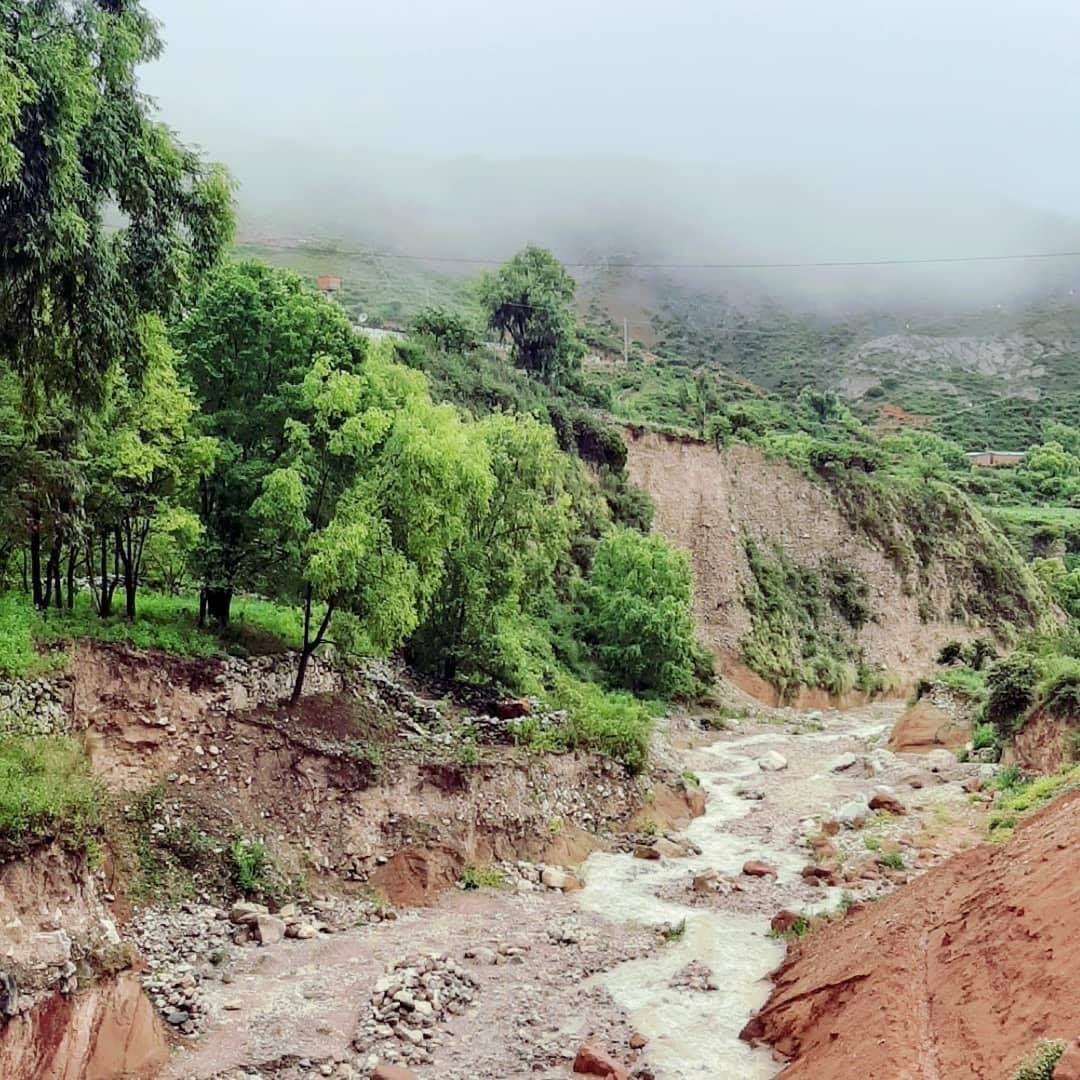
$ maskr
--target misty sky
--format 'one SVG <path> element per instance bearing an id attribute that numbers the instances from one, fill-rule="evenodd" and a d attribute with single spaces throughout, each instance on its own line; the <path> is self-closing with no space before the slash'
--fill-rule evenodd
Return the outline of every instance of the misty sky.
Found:
<path id="1" fill-rule="evenodd" d="M 209 141 L 231 129 L 337 147 L 405 153 L 511 155 L 619 152 L 670 160 L 705 160 L 852 180 L 883 176 L 981 186 L 1048 209 L 1080 213 L 1077 50 L 1080 45 L 1080 5 L 1074 0 L 884 0 L 555 0 L 533 5 L 496 0 L 396 0 L 390 3 L 320 0 L 148 0 L 148 6 L 165 23 L 166 55 L 144 73 L 144 84 L 187 138 Z"/>

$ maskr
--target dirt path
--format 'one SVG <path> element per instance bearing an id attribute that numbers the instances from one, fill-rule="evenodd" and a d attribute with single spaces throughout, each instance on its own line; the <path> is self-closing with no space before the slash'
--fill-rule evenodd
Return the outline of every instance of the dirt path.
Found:
<path id="1" fill-rule="evenodd" d="M 956 779 L 977 769 L 895 756 L 882 747 L 900 706 L 882 704 L 845 714 L 779 714 L 769 722 L 741 722 L 736 732 L 693 736 L 682 757 L 708 792 L 707 810 L 685 834 L 702 853 L 690 858 L 639 859 L 627 854 L 594 854 L 583 869 L 587 887 L 580 893 L 450 892 L 434 908 L 406 913 L 398 921 L 246 952 L 232 981 L 208 989 L 209 1022 L 203 1035 L 176 1052 L 165 1075 L 169 1080 L 218 1076 L 304 1075 L 309 1063 L 327 1074 L 367 1076 L 369 1047 L 358 1053 L 350 1046 L 380 976 L 395 961 L 429 952 L 447 954 L 470 971 L 479 983 L 473 1003 L 425 1044 L 430 1060 L 413 1068 L 418 1076 L 454 1080 L 490 1080 L 515 1076 L 566 1077 L 579 1044 L 591 1037 L 642 1078 L 740 1080 L 772 1076 L 778 1070 L 770 1055 L 738 1041 L 739 1030 L 768 994 L 767 975 L 783 956 L 783 944 L 769 935 L 769 920 L 779 908 L 809 911 L 834 908 L 845 889 L 858 897 L 883 891 L 975 834 L 975 812 Z M 868 826 L 822 840 L 821 822 L 880 789 L 902 800 L 909 813 L 894 819 L 867 814 Z M 803 877 L 814 838 L 829 855 L 833 885 Z M 879 870 L 873 852 L 897 850 L 905 869 Z M 766 862 L 776 874 L 749 878 L 741 870 L 750 859 Z M 640 1056 L 629 1045 L 634 1029 L 650 1039 Z M 684 924 L 686 929 L 667 944 L 657 928 Z M 712 871 L 710 887 L 695 891 L 692 879 Z"/>

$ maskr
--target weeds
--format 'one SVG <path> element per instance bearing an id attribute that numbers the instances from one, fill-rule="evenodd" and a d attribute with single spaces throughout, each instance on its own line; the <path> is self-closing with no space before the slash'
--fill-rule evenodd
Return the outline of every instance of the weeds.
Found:
<path id="1" fill-rule="evenodd" d="M 502 888 L 505 884 L 505 877 L 502 871 L 494 867 L 487 867 L 468 864 L 462 870 L 459 881 L 465 890 L 477 890 L 487 888 L 495 889 Z"/>
<path id="2" fill-rule="evenodd" d="M 905 868 L 905 863 L 901 853 L 896 851 L 881 854 L 876 861 L 881 867 L 894 870 L 901 870 Z"/>
<path id="3" fill-rule="evenodd" d="M 1011 1080 L 1052 1080 L 1056 1066 L 1068 1047 L 1064 1040 L 1042 1040 L 1035 1049 L 1020 1065 Z"/>

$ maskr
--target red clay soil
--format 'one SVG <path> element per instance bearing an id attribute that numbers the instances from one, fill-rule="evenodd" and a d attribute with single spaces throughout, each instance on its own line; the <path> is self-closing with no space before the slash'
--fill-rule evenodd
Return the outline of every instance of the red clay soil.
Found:
<path id="1" fill-rule="evenodd" d="M 1040 1039 L 1066 1039 L 1073 1054 L 1080 1031 L 1080 791 L 1064 796 L 1022 824 L 1007 844 L 981 846 L 956 856 L 885 899 L 853 911 L 792 946 L 777 973 L 769 1001 L 743 1032 L 744 1039 L 768 1043 L 790 1061 L 782 1080 L 865 1080 L 866 1076 L 902 1080 L 1006 1080 Z"/>

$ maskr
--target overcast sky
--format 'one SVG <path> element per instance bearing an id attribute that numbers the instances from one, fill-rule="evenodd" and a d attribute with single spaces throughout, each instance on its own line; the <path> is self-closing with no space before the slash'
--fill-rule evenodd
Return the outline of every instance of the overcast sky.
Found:
<path id="1" fill-rule="evenodd" d="M 542 5 L 504 0 L 397 0 L 387 3 L 325 0 L 147 0 L 165 26 L 166 56 L 144 72 L 144 85 L 160 100 L 165 116 L 195 141 L 232 128 L 343 148 L 442 154 L 527 155 L 591 151 L 626 152 L 669 160 L 705 160 L 842 177 L 893 176 L 985 186 L 1022 201 L 1071 213 L 1080 210 L 1078 115 L 1080 4 L 1073 0 L 547 0 Z"/>

